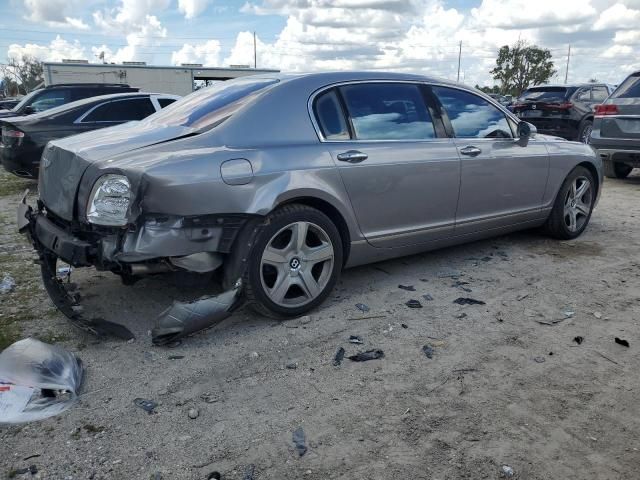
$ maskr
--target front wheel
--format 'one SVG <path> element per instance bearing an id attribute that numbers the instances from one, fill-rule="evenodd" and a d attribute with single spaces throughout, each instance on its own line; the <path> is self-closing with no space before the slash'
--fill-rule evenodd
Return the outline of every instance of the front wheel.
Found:
<path id="1" fill-rule="evenodd" d="M 583 167 L 576 167 L 567 177 L 561 187 L 545 227 L 546 231 L 552 236 L 559 239 L 572 239 L 578 237 L 585 229 L 590 219 L 596 196 L 596 186 L 593 176 L 590 171 Z"/>
<path id="2" fill-rule="evenodd" d="M 249 264 L 244 277 L 245 292 L 249 305 L 259 313 L 276 318 L 282 318 L 299 316 L 318 306 L 329 295 L 336 283 L 342 267 L 343 255 L 342 241 L 338 230 L 332 221 L 324 214 L 318 210 L 304 205 L 292 204 L 276 209 L 269 217 L 250 254 Z"/>

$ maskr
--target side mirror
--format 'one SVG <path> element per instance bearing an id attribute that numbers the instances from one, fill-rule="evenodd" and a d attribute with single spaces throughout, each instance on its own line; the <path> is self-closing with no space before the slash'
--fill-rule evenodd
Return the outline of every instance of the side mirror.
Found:
<path id="1" fill-rule="evenodd" d="M 517 131 L 518 138 L 523 139 L 528 139 L 534 136 L 537 132 L 536 126 L 524 121 L 522 121 L 518 124 Z"/>
<path id="2" fill-rule="evenodd" d="M 23 111 L 25 113 L 23 114 L 29 115 L 37 112 L 36 111 L 32 106 L 26 106 Z"/>

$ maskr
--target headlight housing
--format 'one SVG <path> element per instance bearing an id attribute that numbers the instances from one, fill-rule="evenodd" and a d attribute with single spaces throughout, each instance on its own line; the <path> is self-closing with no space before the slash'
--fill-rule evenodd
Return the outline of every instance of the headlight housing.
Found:
<path id="1" fill-rule="evenodd" d="M 133 197 L 129 180 L 126 176 L 114 174 L 107 174 L 100 177 L 94 184 L 89 200 L 87 211 L 87 218 L 90 223 L 107 226 L 123 226 L 127 224 L 127 220 L 130 204 Z"/>

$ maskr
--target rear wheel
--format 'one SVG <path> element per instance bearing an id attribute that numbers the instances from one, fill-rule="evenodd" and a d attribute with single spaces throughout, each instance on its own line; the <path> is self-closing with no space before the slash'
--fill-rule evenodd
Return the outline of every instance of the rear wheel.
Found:
<path id="1" fill-rule="evenodd" d="M 592 132 L 593 126 L 593 122 L 590 120 L 585 120 L 583 123 L 579 133 L 578 141 L 587 144 L 590 142 L 590 137 Z"/>
<path id="2" fill-rule="evenodd" d="M 590 171 L 583 167 L 576 167 L 567 177 L 559 191 L 553 208 L 545 226 L 546 231 L 552 236 L 559 239 L 572 239 L 578 237 L 585 229 L 590 219 L 596 196 L 595 183 L 593 176 Z"/>
<path id="3" fill-rule="evenodd" d="M 269 220 L 261 232 L 251 252 L 249 264 L 244 278 L 245 292 L 248 301 L 252 308 L 262 314 L 273 317 L 291 317 L 298 316 L 318 306 L 329 294 L 335 285 L 341 271 L 343 255 L 342 241 L 338 230 L 331 220 L 319 210 L 303 205 L 292 204 L 279 208 L 269 216 Z"/>
<path id="4" fill-rule="evenodd" d="M 630 174 L 633 169 L 633 167 L 627 165 L 622 163 L 611 161 L 613 160 L 604 160 L 603 165 L 604 175 L 609 178 L 616 178 L 621 179 L 625 178 Z"/>

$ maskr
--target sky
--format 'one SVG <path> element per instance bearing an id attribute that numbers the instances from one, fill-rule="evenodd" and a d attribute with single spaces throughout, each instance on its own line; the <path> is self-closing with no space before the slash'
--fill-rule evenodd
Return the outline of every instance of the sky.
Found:
<path id="1" fill-rule="evenodd" d="M 29 54 L 46 61 L 77 59 L 99 62 L 102 51 L 106 62 L 143 61 L 153 65 L 178 65 L 182 63 L 200 63 L 206 66 L 254 65 L 254 32 L 256 34 L 257 68 L 274 68 L 289 72 L 356 69 L 412 72 L 433 75 L 455 80 L 458 73 L 458 55 L 461 41 L 461 81 L 468 84 L 494 85 L 490 73 L 500 46 L 514 43 L 520 39 L 551 50 L 558 71 L 551 82 L 564 83 L 569 45 L 571 49 L 568 82 L 585 82 L 591 79 L 617 84 L 629 73 L 640 68 L 640 0 L 208 0 L 0 0 L 0 64 L 8 58 Z"/>

